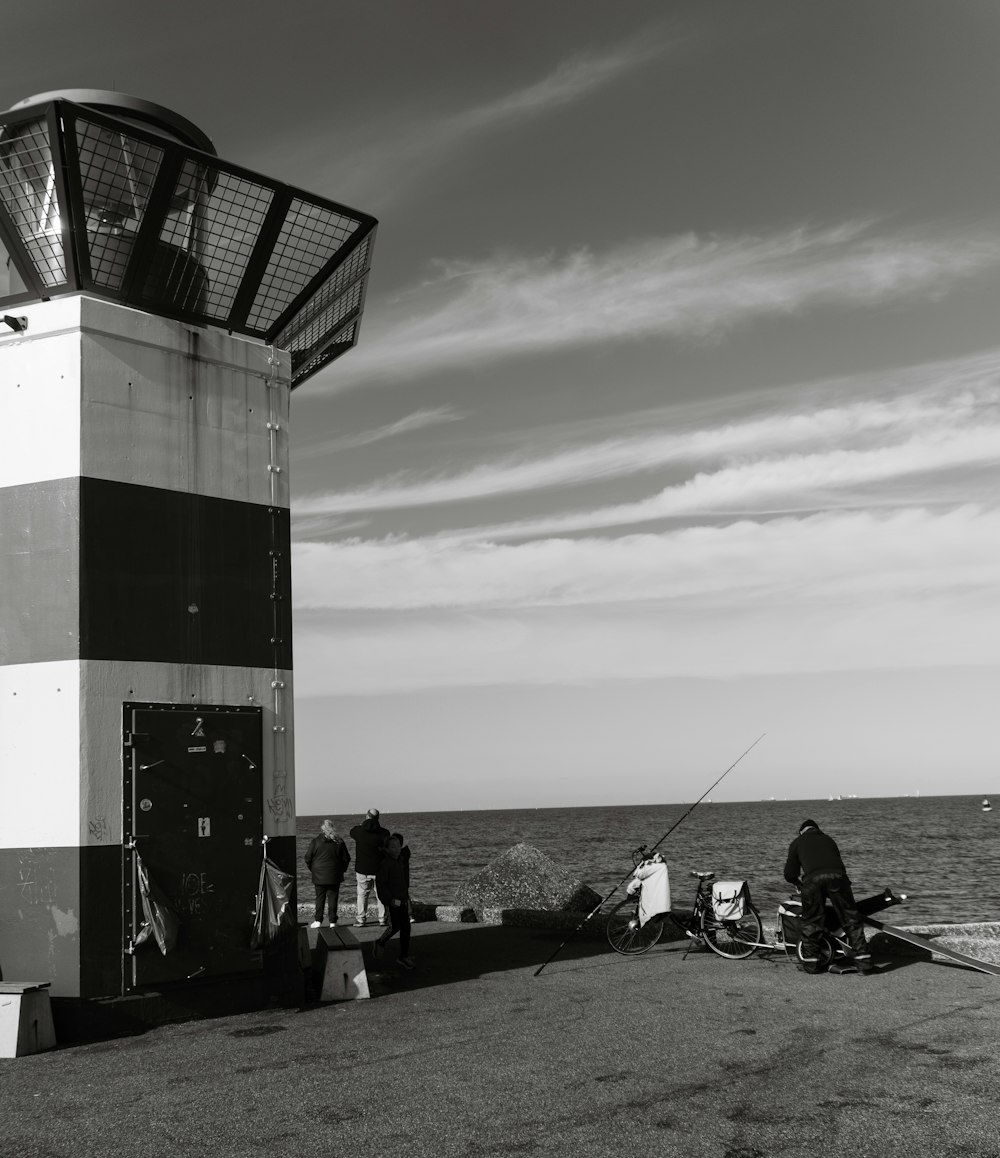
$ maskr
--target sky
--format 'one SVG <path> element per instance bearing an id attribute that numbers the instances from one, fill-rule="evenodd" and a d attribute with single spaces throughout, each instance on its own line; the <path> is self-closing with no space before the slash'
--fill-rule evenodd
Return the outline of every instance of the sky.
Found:
<path id="1" fill-rule="evenodd" d="M 713 794 L 716 800 L 1000 792 L 1000 486 L 1000 151 L 996 146 L 1000 9 L 992 0 L 838 0 L 504 0 L 297 0 L 292 4 L 36 0 L 0 47 L 0 107 L 58 87 L 114 88 L 173 108 L 208 132 L 222 157 L 376 215 L 381 223 L 359 346 L 292 395 L 297 805 L 300 813 L 535 807 L 691 801 L 763 733 L 764 738 Z"/>

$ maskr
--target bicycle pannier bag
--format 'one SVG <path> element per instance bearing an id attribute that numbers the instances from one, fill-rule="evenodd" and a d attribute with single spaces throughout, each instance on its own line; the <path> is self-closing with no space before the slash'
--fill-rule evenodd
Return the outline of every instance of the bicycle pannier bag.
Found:
<path id="1" fill-rule="evenodd" d="M 738 881 L 717 881 L 713 884 L 712 897 L 713 912 L 716 920 L 723 921 L 737 920 L 743 917 L 749 902 L 748 886 L 745 880 Z"/>
<path id="2" fill-rule="evenodd" d="M 794 949 L 801 937 L 801 902 L 794 897 L 780 903 L 777 911 L 779 923 L 779 931 L 780 939 L 787 949 Z"/>

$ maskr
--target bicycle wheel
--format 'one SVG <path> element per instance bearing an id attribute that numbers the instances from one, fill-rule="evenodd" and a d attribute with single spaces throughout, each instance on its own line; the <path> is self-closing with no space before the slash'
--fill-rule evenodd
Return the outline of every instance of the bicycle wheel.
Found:
<path id="1" fill-rule="evenodd" d="M 822 971 L 827 969 L 833 961 L 835 951 L 833 943 L 827 934 L 821 933 L 818 939 L 818 961 L 817 968 Z M 803 951 L 803 943 L 800 938 L 796 946 L 797 956 L 800 962 L 804 962 Z"/>
<path id="2" fill-rule="evenodd" d="M 644 926 L 640 925 L 637 901 L 633 898 L 625 898 L 609 914 L 606 925 L 606 933 L 609 944 L 617 952 L 624 955 L 636 955 L 648 951 L 660 938 L 663 926 L 661 918 L 652 918 Z"/>
<path id="3" fill-rule="evenodd" d="M 712 912 L 706 909 L 701 915 L 701 934 L 706 944 L 717 954 L 728 959 L 743 959 L 751 956 L 762 943 L 762 923 L 756 910 L 748 906 L 742 917 L 734 920 L 718 921 Z"/>

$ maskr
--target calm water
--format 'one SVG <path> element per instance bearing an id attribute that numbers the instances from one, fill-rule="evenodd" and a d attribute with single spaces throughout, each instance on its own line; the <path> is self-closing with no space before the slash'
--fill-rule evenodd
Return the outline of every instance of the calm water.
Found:
<path id="1" fill-rule="evenodd" d="M 993 813 L 982 813 L 980 797 L 871 798 L 836 801 L 763 801 L 744 803 L 701 803 L 660 848 L 669 864 L 675 904 L 685 904 L 691 885 L 688 870 L 713 870 L 723 878 L 746 878 L 768 928 L 778 900 L 788 895 L 781 876 L 787 847 L 803 818 L 812 817 L 839 843 L 859 898 L 890 885 L 911 899 L 892 916 L 899 923 L 1000 920 L 1000 798 Z M 521 841 L 536 847 L 604 895 L 631 867 L 630 849 L 639 843 L 653 845 L 690 805 L 664 805 L 382 814 L 382 822 L 393 831 L 401 831 L 412 851 L 412 899 L 435 905 L 454 901 L 458 887 L 497 856 Z M 322 817 L 298 817 L 299 899 L 312 899 L 312 888 L 301 858 Z M 332 816 L 353 854 L 353 845 L 346 833 L 361 817 Z M 342 899 L 354 899 L 350 868 Z"/>

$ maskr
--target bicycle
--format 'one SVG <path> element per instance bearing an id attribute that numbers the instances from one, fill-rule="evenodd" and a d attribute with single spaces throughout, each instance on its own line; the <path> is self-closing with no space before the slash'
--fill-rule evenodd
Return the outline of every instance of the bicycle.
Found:
<path id="1" fill-rule="evenodd" d="M 817 970 L 824 971 L 836 962 L 853 962 L 853 953 L 839 915 L 828 900 L 824 907 L 824 928 L 816 933 L 814 944 L 818 957 Z M 801 964 L 804 960 L 802 930 L 802 909 L 801 894 L 797 891 L 778 905 L 775 933 L 775 948 L 784 949 L 787 956 L 795 958 Z M 907 901 L 907 894 L 896 894 L 888 885 L 879 893 L 855 902 L 856 909 L 863 918 Z"/>
<path id="2" fill-rule="evenodd" d="M 767 947 L 762 940 L 763 930 L 759 913 L 748 899 L 740 917 L 728 920 L 718 920 L 713 909 L 711 884 L 716 873 L 692 871 L 690 875 L 698 879 L 698 883 L 690 918 L 670 911 L 654 916 L 641 926 L 639 915 L 639 892 L 622 900 L 609 913 L 606 924 L 606 936 L 612 948 L 621 955 L 635 955 L 648 952 L 661 938 L 665 918 L 670 918 L 687 937 L 704 944 L 719 956 L 729 959 L 746 959 L 759 948 Z M 631 853 L 636 868 L 647 859 L 647 846 L 640 846 Z"/>

